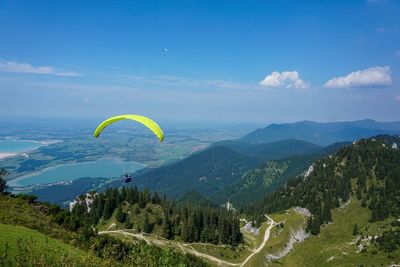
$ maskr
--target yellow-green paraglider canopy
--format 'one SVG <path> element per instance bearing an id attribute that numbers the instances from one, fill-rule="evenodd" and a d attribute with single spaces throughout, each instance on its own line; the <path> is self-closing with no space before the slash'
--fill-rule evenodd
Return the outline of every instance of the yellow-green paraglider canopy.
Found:
<path id="1" fill-rule="evenodd" d="M 100 124 L 98 126 L 94 132 L 93 135 L 95 138 L 99 138 L 98 137 L 103 130 L 105 128 L 109 125 L 113 123 L 121 120 L 128 119 L 136 121 L 141 123 L 151 130 L 158 138 L 161 143 L 164 139 L 164 135 L 162 130 L 158 124 L 154 121 L 151 119 L 144 116 L 137 115 L 131 114 L 128 114 L 124 115 L 120 115 L 108 118 Z"/>

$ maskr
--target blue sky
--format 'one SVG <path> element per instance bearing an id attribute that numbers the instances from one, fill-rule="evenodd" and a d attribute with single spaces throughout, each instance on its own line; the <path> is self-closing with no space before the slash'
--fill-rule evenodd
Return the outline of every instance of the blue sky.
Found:
<path id="1" fill-rule="evenodd" d="M 250 122 L 260 123 L 305 120 L 331 121 L 370 118 L 383 121 L 399 120 L 400 100 L 400 1 L 392 0 L 327 1 L 90 1 L 0 1 L 0 117 L 100 117 L 122 113 L 144 114 L 156 119 L 175 121 Z M 167 48 L 166 54 L 160 51 Z"/>

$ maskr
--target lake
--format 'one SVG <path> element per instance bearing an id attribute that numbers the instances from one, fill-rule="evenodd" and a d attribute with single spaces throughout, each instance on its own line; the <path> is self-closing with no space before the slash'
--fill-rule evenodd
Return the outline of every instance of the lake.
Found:
<path id="1" fill-rule="evenodd" d="M 42 144 L 38 142 L 27 140 L 0 140 L 0 152 L 9 153 L 14 153 L 23 152 L 38 148 L 38 147 L 42 146 Z"/>
<path id="2" fill-rule="evenodd" d="M 83 177 L 105 177 L 107 178 L 118 177 L 122 175 L 126 172 L 135 172 L 135 171 L 145 167 L 143 164 L 131 161 L 130 162 L 119 159 L 101 159 L 99 160 L 79 163 L 63 164 L 50 167 L 41 171 L 21 176 L 8 182 L 8 186 L 26 186 L 36 184 L 42 184 L 53 183 L 66 180 L 72 180 Z"/>

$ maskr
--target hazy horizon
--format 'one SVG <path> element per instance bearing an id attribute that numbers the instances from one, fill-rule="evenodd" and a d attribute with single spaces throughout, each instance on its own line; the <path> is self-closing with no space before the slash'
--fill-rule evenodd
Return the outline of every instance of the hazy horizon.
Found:
<path id="1" fill-rule="evenodd" d="M 348 120 L 326 121 L 303 120 L 287 121 L 266 121 L 264 122 L 260 121 L 256 122 L 234 121 L 227 121 L 223 122 L 217 121 L 197 121 L 175 120 L 159 120 L 158 123 L 165 128 L 170 128 L 172 129 L 177 128 L 191 130 L 189 129 L 226 128 L 238 128 L 247 129 L 250 131 L 266 127 L 272 124 L 289 124 L 303 122 L 328 123 L 337 123 L 370 120 L 381 123 L 393 123 L 400 122 L 400 120 L 390 120 L 386 121 L 380 120 L 376 120 L 368 118 L 357 120 Z M 0 123 L 14 124 L 18 125 L 31 123 L 35 125 L 35 123 L 45 123 L 50 126 L 54 126 L 60 124 L 73 124 L 81 126 L 94 127 L 105 118 L 101 117 L 36 117 L 0 117 Z M 131 131 L 135 128 L 131 123 L 122 121 L 121 123 L 112 127 L 115 128 L 132 128 Z M 39 124 L 38 127 L 42 127 Z"/>

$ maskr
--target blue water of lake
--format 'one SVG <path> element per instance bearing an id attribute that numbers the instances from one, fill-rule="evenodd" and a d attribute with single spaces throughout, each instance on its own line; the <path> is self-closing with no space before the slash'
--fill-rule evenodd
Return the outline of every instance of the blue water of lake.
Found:
<path id="1" fill-rule="evenodd" d="M 15 153 L 22 152 L 38 148 L 42 145 L 38 142 L 26 140 L 0 140 L 0 152 L 9 153 Z"/>
<path id="2" fill-rule="evenodd" d="M 41 171 L 21 176 L 8 182 L 8 186 L 25 186 L 37 184 L 42 184 L 53 183 L 66 180 L 72 180 L 83 177 L 105 177 L 107 178 L 118 177 L 127 172 L 133 172 L 145 167 L 143 164 L 131 161 L 124 161 L 120 159 L 109 159 L 105 158 L 99 160 L 79 163 L 63 164 L 47 168 Z"/>

